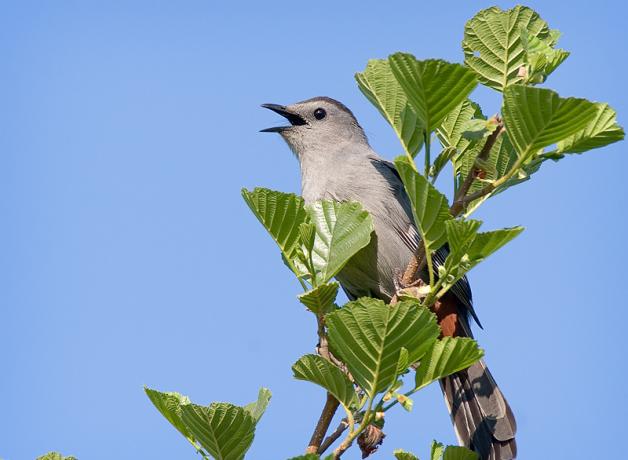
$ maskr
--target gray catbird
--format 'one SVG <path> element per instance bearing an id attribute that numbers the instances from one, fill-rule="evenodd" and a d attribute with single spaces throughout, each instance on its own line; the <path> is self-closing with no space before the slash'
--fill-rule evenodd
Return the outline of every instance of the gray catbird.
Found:
<path id="1" fill-rule="evenodd" d="M 363 130 L 350 110 L 340 102 L 327 97 L 318 97 L 290 105 L 264 104 L 263 106 L 285 117 L 291 125 L 265 129 L 261 131 L 280 133 L 300 162 L 303 198 L 307 204 L 322 199 L 360 202 L 373 218 L 375 231 L 370 244 L 354 256 L 336 277 L 349 297 L 353 299 L 363 296 L 372 296 L 388 302 L 394 296 L 397 284 L 396 279 L 406 268 L 420 241 L 412 216 L 409 200 L 399 176 L 393 164 L 382 159 L 370 146 Z M 507 402 L 484 363 L 480 361 L 469 368 L 441 380 L 441 385 L 460 443 L 478 452 L 481 459 L 499 460 L 514 459 L 516 455 L 515 433 L 516 429 L 515 419 Z M 469 314 L 478 320 L 473 310 L 471 292 L 465 277 L 436 305 L 435 311 L 444 335 L 471 336 Z M 434 256 L 435 266 L 442 265 L 447 254 L 447 248 L 442 248 Z"/>

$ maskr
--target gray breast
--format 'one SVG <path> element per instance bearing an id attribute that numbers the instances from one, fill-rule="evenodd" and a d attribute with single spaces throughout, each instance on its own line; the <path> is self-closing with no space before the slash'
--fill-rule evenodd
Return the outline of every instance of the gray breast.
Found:
<path id="1" fill-rule="evenodd" d="M 334 168 L 322 168 L 317 164 L 317 175 L 306 170 L 302 172 L 303 197 L 308 202 L 323 199 L 330 199 L 338 201 L 359 201 L 373 218 L 375 230 L 370 244 L 353 257 L 337 277 L 344 289 L 350 297 L 371 296 L 378 297 L 388 301 L 395 293 L 394 279 L 405 270 L 418 240 L 409 212 L 409 208 L 402 184 L 390 166 L 374 155 L 367 158 L 362 157 L 353 161 L 337 161 Z M 326 174 L 319 174 L 324 169 Z"/>

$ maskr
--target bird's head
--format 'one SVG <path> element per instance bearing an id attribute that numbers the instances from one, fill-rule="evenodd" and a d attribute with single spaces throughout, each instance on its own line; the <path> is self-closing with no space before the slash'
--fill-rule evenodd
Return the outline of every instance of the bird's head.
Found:
<path id="1" fill-rule="evenodd" d="M 276 132 L 280 134 L 299 158 L 311 152 L 327 151 L 347 143 L 368 143 L 365 134 L 351 111 L 343 104 L 333 99 L 326 97 L 317 97 L 286 106 L 274 104 L 263 104 L 262 107 L 267 108 L 285 117 L 290 125 L 268 128 L 260 131 L 264 132 Z"/>

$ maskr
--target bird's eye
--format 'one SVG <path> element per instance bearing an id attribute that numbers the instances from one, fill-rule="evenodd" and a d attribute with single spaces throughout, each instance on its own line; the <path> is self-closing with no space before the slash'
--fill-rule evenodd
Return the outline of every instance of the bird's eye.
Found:
<path id="1" fill-rule="evenodd" d="M 324 119 L 326 115 L 326 111 L 322 108 L 317 108 L 314 112 L 314 117 L 318 120 Z"/>

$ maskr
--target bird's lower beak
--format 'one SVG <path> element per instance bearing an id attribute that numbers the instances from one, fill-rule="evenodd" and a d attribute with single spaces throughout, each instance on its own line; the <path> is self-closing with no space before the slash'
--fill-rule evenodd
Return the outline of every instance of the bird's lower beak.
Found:
<path id="1" fill-rule="evenodd" d="M 294 126 L 305 125 L 306 121 L 301 116 L 296 113 L 291 111 L 284 106 L 276 104 L 266 103 L 268 104 L 262 104 L 261 107 L 269 109 L 273 111 L 286 118 L 290 122 L 290 126 L 285 126 L 273 127 L 260 130 L 260 132 L 281 132 L 289 129 Z"/>

